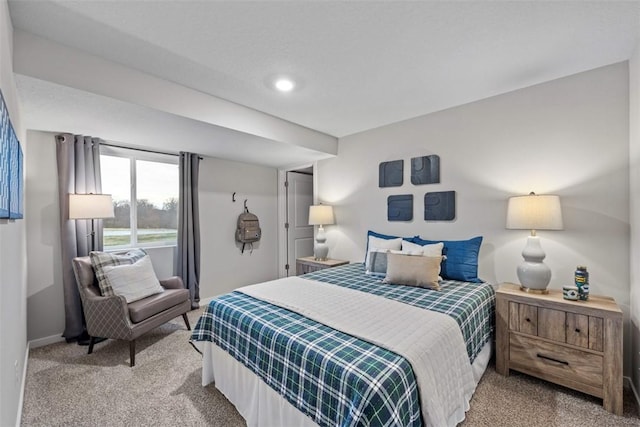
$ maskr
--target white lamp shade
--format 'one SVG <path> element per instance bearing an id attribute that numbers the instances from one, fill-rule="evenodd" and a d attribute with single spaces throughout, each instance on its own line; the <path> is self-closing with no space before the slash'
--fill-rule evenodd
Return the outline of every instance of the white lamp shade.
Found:
<path id="1" fill-rule="evenodd" d="M 328 205 L 313 205 L 309 207 L 309 225 L 323 225 L 334 224 L 334 217 L 333 210 L 332 206 Z"/>
<path id="2" fill-rule="evenodd" d="M 507 215 L 506 228 L 511 229 L 550 230 L 563 230 L 563 221 L 559 196 L 551 195 L 539 195 L 531 194 L 524 196 L 518 196 L 509 198 Z"/>
<path id="3" fill-rule="evenodd" d="M 111 194 L 69 194 L 69 219 L 91 219 L 112 218 L 115 216 L 112 198 Z"/>

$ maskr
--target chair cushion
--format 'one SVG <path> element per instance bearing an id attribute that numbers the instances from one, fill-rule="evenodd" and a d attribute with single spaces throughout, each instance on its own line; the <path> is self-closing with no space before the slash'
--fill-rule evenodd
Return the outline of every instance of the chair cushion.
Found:
<path id="1" fill-rule="evenodd" d="M 165 291 L 128 304 L 129 314 L 130 318 L 133 323 L 138 323 L 157 314 L 183 302 L 189 299 L 189 291 L 186 289 L 165 289 Z"/>

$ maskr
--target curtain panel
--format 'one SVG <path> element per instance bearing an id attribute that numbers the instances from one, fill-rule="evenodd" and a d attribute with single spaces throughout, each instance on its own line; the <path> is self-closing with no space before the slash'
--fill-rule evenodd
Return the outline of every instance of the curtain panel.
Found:
<path id="1" fill-rule="evenodd" d="M 101 194 L 100 153 L 100 139 L 81 135 L 62 134 L 56 136 L 56 145 L 60 214 L 60 229 L 65 316 L 65 329 L 63 335 L 68 342 L 75 341 L 79 342 L 88 339 L 85 327 L 81 302 L 72 267 L 71 261 L 74 257 L 89 255 L 91 220 L 69 220 L 69 194 Z M 102 227 L 102 220 L 95 220 L 95 250 L 103 250 Z"/>
<path id="2" fill-rule="evenodd" d="M 180 152 L 179 165 L 179 201 L 178 234 L 177 275 L 181 277 L 190 294 L 192 310 L 198 308 L 200 299 L 199 290 L 200 266 L 200 238 L 199 215 L 198 180 L 200 156 L 194 153 Z"/>

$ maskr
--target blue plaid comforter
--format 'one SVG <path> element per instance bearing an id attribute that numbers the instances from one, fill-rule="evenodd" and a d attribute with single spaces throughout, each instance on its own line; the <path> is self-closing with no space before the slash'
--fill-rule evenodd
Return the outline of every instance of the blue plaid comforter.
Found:
<path id="1" fill-rule="evenodd" d="M 192 335 L 192 341 L 206 341 L 213 342 L 246 366 L 283 397 L 321 426 L 422 426 L 418 392 L 412 368 L 407 360 L 392 352 L 328 327 L 298 314 L 237 292 L 231 292 L 213 300 L 198 321 Z M 307 274 L 303 277 L 374 294 L 449 315 L 459 323 L 471 363 L 493 333 L 494 306 L 495 294 L 492 285 L 451 281 L 441 282 L 441 291 L 403 286 L 383 284 L 380 278 L 366 275 L 361 264 L 352 264 Z"/>

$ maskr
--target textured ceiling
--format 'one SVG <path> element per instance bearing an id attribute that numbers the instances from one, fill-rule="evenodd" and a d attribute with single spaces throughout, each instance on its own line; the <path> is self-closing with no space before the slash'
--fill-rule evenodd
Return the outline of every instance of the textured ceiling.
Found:
<path id="1" fill-rule="evenodd" d="M 215 96 L 256 109 L 321 132 L 340 137 L 628 59 L 636 43 L 640 23 L 639 2 L 604 1 L 420 2 L 228 1 L 15 1 L 8 2 L 14 27 Z M 270 79 L 282 73 L 296 78 L 299 87 L 290 94 L 277 93 L 269 85 Z"/>

